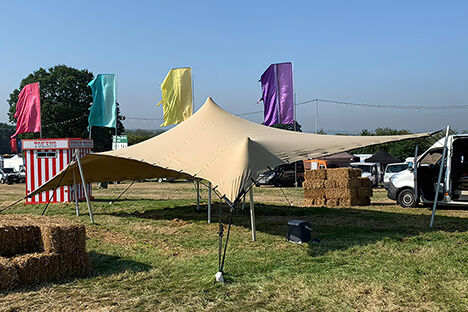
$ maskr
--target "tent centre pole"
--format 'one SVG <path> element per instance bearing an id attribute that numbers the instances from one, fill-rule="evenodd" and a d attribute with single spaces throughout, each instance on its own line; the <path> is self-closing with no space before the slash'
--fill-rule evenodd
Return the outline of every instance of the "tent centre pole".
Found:
<path id="1" fill-rule="evenodd" d="M 87 186 L 84 175 L 80 159 L 80 156 L 79 149 L 76 149 L 75 151 L 75 155 L 78 165 L 82 183 L 86 199 L 90 217 L 91 223 L 94 223 L 94 219 L 92 210 L 91 208 L 89 196 Z"/>
<path id="2" fill-rule="evenodd" d="M 255 241 L 256 241 L 256 235 L 255 216 L 255 210 L 253 196 L 253 188 L 251 188 L 249 192 L 250 198 L 250 208 L 251 222 L 252 236 L 252 240 Z"/>
<path id="3" fill-rule="evenodd" d="M 198 179 L 196 179 L 196 183 L 197 197 L 197 212 L 200 211 L 200 180 Z"/>
<path id="4" fill-rule="evenodd" d="M 208 223 L 211 223 L 211 194 L 212 196 L 211 182 L 208 182 Z"/>

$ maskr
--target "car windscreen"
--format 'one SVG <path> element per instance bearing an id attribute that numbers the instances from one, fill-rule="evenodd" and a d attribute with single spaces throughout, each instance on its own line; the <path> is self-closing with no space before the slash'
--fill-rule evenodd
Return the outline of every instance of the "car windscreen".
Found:
<path id="1" fill-rule="evenodd" d="M 14 173 L 15 172 L 13 168 L 4 168 L 2 169 L 4 173 Z"/>
<path id="2" fill-rule="evenodd" d="M 408 168 L 408 164 L 401 164 L 397 165 L 388 165 L 386 169 L 386 172 L 389 173 L 395 173 L 400 172 L 407 169 Z"/>

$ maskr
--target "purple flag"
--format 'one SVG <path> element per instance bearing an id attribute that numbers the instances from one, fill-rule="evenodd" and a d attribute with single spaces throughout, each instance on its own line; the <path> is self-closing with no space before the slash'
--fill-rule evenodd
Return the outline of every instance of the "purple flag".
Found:
<path id="1" fill-rule="evenodd" d="M 285 124 L 294 124 L 294 114 L 292 68 L 292 62 L 285 63 L 273 64 L 261 75 L 262 95 L 262 99 L 264 103 L 264 124 L 268 126 L 280 123 Z"/>

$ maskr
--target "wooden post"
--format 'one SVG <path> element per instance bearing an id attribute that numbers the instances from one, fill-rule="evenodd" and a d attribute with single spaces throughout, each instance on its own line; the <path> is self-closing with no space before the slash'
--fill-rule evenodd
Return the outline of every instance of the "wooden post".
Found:
<path id="1" fill-rule="evenodd" d="M 80 160 L 80 156 L 79 149 L 76 149 L 75 156 L 76 154 L 76 158 L 78 165 L 82 183 L 84 190 L 88 208 L 91 221 L 91 223 L 94 223 L 94 219 L 92 210 L 91 208 L 89 196 L 85 179 L 83 171 Z"/>

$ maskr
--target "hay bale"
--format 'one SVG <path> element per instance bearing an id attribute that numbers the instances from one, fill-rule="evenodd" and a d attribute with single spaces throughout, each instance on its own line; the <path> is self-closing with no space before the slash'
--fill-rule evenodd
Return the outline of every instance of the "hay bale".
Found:
<path id="1" fill-rule="evenodd" d="M 357 189 L 358 197 L 369 197 L 373 195 L 373 191 L 372 188 L 368 187 L 361 187 Z"/>
<path id="2" fill-rule="evenodd" d="M 317 180 L 308 180 L 303 182 L 303 189 L 306 190 L 316 189 L 320 189 L 324 187 L 325 180 L 315 179 Z"/>
<path id="3" fill-rule="evenodd" d="M 55 253 L 33 253 L 22 255 L 12 259 L 12 263 L 16 266 L 18 276 L 20 284 L 31 284 L 42 283 L 42 282 L 55 280 L 62 277 L 61 272 L 61 266 L 60 255 Z"/>
<path id="4" fill-rule="evenodd" d="M 335 207 L 339 205 L 339 199 L 337 198 L 330 198 L 328 199 L 327 197 L 326 204 L 327 206 L 331 207 Z"/>
<path id="5" fill-rule="evenodd" d="M 336 188 L 356 188 L 360 186 L 360 181 L 356 178 L 349 178 L 345 179 L 335 180 Z"/>
<path id="6" fill-rule="evenodd" d="M 329 199 L 347 199 L 357 197 L 357 190 L 353 188 L 333 188 L 331 189 L 327 189 L 325 190 L 326 198 Z"/>
<path id="7" fill-rule="evenodd" d="M 362 206 L 366 206 L 371 204 L 371 201 L 369 197 L 358 197 L 357 200 L 357 204 L 355 205 Z"/>
<path id="8" fill-rule="evenodd" d="M 88 273 L 90 268 L 90 262 L 86 250 L 86 235 L 84 225 L 76 224 L 67 220 L 42 216 L 20 215 L 1 215 L 0 220 L 0 252 L 12 256 L 16 253 L 17 257 L 7 258 L 0 258 L 0 290 L 16 286 L 18 284 L 30 284 L 59 279 L 65 277 L 82 276 Z"/>
<path id="9" fill-rule="evenodd" d="M 336 188 L 336 181 L 334 180 L 326 180 L 324 184 L 325 188 L 329 189 L 334 188 Z"/>
<path id="10" fill-rule="evenodd" d="M 41 230 L 42 234 L 43 249 L 45 252 L 66 253 L 71 253 L 77 251 L 81 252 L 85 252 L 86 248 L 86 238 L 85 229 L 84 225 L 76 224 L 68 224 L 64 226 L 57 225 L 47 226 L 43 226 Z"/>
<path id="11" fill-rule="evenodd" d="M 330 180 L 334 180 L 351 179 L 356 178 L 361 176 L 361 170 L 356 168 L 335 168 L 333 169 L 328 169 L 327 174 L 327 179 Z"/>
<path id="12" fill-rule="evenodd" d="M 11 260 L 6 258 L 0 257 L 0 289 L 9 289 L 13 288 L 17 286 L 19 282 L 17 271 L 15 265 L 10 261 Z"/>
<path id="13" fill-rule="evenodd" d="M 17 254 L 26 253 L 36 252 L 40 250 L 41 234 L 40 228 L 36 226 L 22 226 L 20 225 L 16 226 L 12 225 L 4 224 L 0 220 L 0 256 L 4 257 L 8 257 L 13 256 Z"/>
<path id="14" fill-rule="evenodd" d="M 372 187 L 372 184 L 369 178 L 365 177 L 359 177 L 358 179 L 360 182 L 360 187 Z"/>
<path id="15" fill-rule="evenodd" d="M 321 207 L 326 206 L 326 199 L 324 198 L 314 198 L 316 199 L 308 198 L 304 198 L 304 202 L 303 200 L 304 206 L 313 207 Z"/>
<path id="16" fill-rule="evenodd" d="M 311 189 L 309 190 L 304 190 L 304 198 L 313 199 L 325 198 L 325 190 L 323 189 Z"/>
<path id="17" fill-rule="evenodd" d="M 306 170 L 304 173 L 304 178 L 306 181 L 313 180 L 326 180 L 327 178 L 327 169 L 317 169 L 315 170 Z"/>

